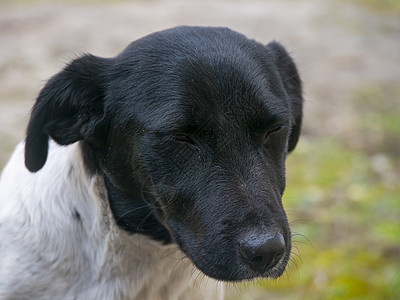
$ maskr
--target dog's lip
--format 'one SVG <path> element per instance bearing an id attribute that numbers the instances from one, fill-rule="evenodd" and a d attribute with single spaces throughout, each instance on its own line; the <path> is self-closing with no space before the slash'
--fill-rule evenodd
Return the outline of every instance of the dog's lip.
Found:
<path id="1" fill-rule="evenodd" d="M 286 253 L 274 267 L 266 270 L 261 274 L 253 271 L 247 267 L 240 264 L 237 270 L 230 273 L 229 278 L 224 274 L 220 273 L 216 273 L 212 274 L 208 272 L 207 268 L 204 268 L 204 264 L 208 264 L 207 260 L 199 259 L 193 259 L 193 257 L 187 254 L 188 256 L 201 271 L 205 274 L 215 279 L 227 282 L 234 282 L 249 281 L 253 280 L 257 278 L 264 279 L 276 279 L 280 277 L 284 273 L 289 261 L 290 257 L 290 253 Z M 213 267 L 217 267 L 223 269 L 227 267 L 224 265 L 219 266 L 214 264 Z"/>

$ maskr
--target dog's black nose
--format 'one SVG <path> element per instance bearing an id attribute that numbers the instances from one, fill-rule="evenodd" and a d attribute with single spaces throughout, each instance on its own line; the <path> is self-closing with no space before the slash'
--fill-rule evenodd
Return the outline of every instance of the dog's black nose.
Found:
<path id="1" fill-rule="evenodd" d="M 261 274 L 266 270 L 275 266 L 279 261 L 285 252 L 286 246 L 284 239 L 281 233 L 277 232 L 274 236 L 262 234 L 250 234 L 242 239 L 240 242 L 240 254 L 242 261 L 250 267 L 254 271 Z"/>

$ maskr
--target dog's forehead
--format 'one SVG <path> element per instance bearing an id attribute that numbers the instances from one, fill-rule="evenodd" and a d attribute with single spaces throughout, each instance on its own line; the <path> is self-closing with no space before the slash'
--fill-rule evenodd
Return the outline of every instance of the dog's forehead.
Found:
<path id="1" fill-rule="evenodd" d="M 267 88 L 263 93 L 238 89 L 233 88 L 230 90 L 222 91 L 209 86 L 205 89 L 189 87 L 191 95 L 185 96 L 172 100 L 153 105 L 153 109 L 149 108 L 146 117 L 147 129 L 155 131 L 184 131 L 189 128 L 213 127 L 216 126 L 223 130 L 230 130 L 234 127 L 245 127 L 256 120 L 264 124 L 272 124 L 282 120 L 289 120 L 289 114 L 287 102 L 269 92 Z M 148 123 L 151 119 L 151 125 Z"/>
<path id="2" fill-rule="evenodd" d="M 236 123 L 236 126 L 244 125 L 256 119 L 260 120 L 264 123 L 273 123 L 280 118 L 286 118 L 288 114 L 288 102 L 283 88 L 277 91 L 271 88 L 271 81 L 281 80 L 277 77 L 269 76 L 271 74 L 264 74 L 262 69 L 256 64 L 244 61 L 239 63 L 234 61 L 221 59 L 216 63 L 212 64 L 204 61 L 189 65 L 181 75 L 181 80 L 179 88 L 179 96 L 164 107 L 166 118 L 159 125 L 179 129 L 189 125 L 196 127 L 215 124 L 228 130 Z M 278 82 L 273 85 L 280 85 Z"/>
<path id="3" fill-rule="evenodd" d="M 222 73 L 211 76 L 197 72 L 192 76 L 188 73 L 182 73 L 180 84 L 169 90 L 165 90 L 165 94 L 160 93 L 158 99 L 144 102 L 140 114 L 141 122 L 147 129 L 157 131 L 177 131 L 189 126 L 197 127 L 206 124 L 216 124 L 220 127 L 230 128 L 234 122 L 238 126 L 256 119 L 261 119 L 265 123 L 273 123 L 281 117 L 285 117 L 288 113 L 288 104 L 284 95 L 278 96 L 271 91 L 265 78 L 253 78 L 245 75 L 239 70 L 229 70 L 229 68 L 221 68 Z"/>
<path id="4" fill-rule="evenodd" d="M 175 129 L 194 122 L 201 123 L 210 119 L 219 120 L 228 119 L 237 121 L 241 118 L 250 118 L 256 115 L 267 115 L 287 111 L 287 104 L 284 90 L 272 58 L 263 46 L 241 35 L 226 29 L 188 28 L 183 27 L 177 30 L 161 32 L 138 41 L 129 46 L 126 51 L 118 57 L 127 74 L 131 74 L 132 82 L 139 83 L 130 92 L 134 97 L 135 103 L 126 108 L 126 112 L 130 112 L 132 107 L 136 108 L 132 112 L 137 120 L 146 128 L 150 130 Z M 125 69 L 131 65 L 132 69 Z"/>

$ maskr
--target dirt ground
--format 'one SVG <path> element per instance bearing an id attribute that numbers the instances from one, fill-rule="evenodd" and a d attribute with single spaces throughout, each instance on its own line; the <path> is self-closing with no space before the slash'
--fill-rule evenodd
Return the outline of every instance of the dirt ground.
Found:
<path id="1" fill-rule="evenodd" d="M 151 32 L 182 24 L 192 25 L 227 26 L 261 42 L 279 41 L 290 51 L 296 62 L 304 83 L 306 103 L 304 117 L 304 138 L 325 137 L 342 140 L 360 151 L 368 151 L 364 139 L 374 138 L 367 135 L 361 138 L 357 133 L 355 117 L 365 105 L 356 99 L 374 89 L 383 93 L 382 104 L 389 111 L 398 111 L 400 104 L 400 18 L 398 12 L 377 9 L 362 5 L 358 1 L 282 0 L 200 0 L 102 1 L 70 2 L 30 1 L 16 2 L 0 0 L 0 168 L 4 165 L 17 142 L 23 138 L 31 106 L 36 96 L 47 79 L 62 68 L 66 62 L 80 54 L 88 52 L 100 56 L 115 56 L 130 42 Z"/>

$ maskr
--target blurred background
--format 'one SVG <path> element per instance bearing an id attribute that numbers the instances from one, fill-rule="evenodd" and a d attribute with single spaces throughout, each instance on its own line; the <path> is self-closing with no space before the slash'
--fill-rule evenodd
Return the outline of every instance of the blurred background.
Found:
<path id="1" fill-rule="evenodd" d="M 230 285 L 225 299 L 400 299 L 400 38 L 400 0 L 220 0 L 196 0 L 76 1 L 0 0 L 0 169 L 4 166 L 15 146 L 23 137 L 31 105 L 44 83 L 70 60 L 85 52 L 101 56 L 114 56 L 133 40 L 152 32 L 181 24 L 227 26 L 261 42 L 279 41 L 290 51 L 297 64 L 304 83 L 305 95 L 304 129 L 298 147 L 288 159 L 287 166 L 288 178 L 284 201 L 293 232 L 294 246 L 291 263 L 286 273 L 278 280 L 264 280 L 251 283 Z"/>

